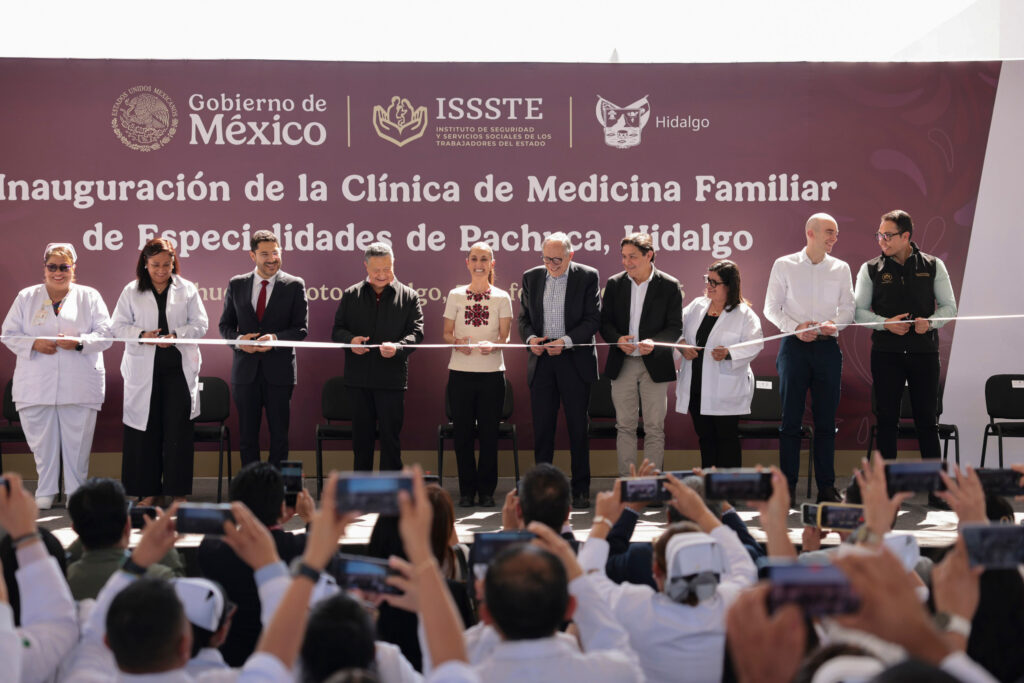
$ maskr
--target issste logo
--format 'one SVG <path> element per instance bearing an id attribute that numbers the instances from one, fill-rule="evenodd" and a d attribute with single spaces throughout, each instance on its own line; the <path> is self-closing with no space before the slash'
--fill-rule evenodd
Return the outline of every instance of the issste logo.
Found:
<path id="1" fill-rule="evenodd" d="M 598 120 L 604 128 L 605 144 L 620 149 L 625 149 L 639 145 L 641 141 L 641 131 L 647 124 L 650 117 L 651 109 L 647 96 L 625 107 L 620 107 L 599 95 L 596 107 L 596 115 Z"/>
<path id="2" fill-rule="evenodd" d="M 386 109 L 379 105 L 375 105 L 373 111 L 373 124 L 378 136 L 401 147 L 423 136 L 428 123 L 428 112 L 425 106 L 414 108 L 408 99 L 397 96 L 392 96 L 390 105 Z"/>
<path id="3" fill-rule="evenodd" d="M 176 105 L 167 93 L 150 85 L 137 85 L 122 93 L 116 100 L 111 111 L 111 123 L 114 134 L 128 147 L 137 151 L 155 151 L 168 144 L 178 129 L 178 113 Z"/>

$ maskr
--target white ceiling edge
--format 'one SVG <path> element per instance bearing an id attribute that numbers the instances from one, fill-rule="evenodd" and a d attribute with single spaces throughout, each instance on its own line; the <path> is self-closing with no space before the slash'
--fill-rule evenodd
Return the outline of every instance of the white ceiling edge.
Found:
<path id="1" fill-rule="evenodd" d="M 0 32 L 0 57 L 123 59 L 254 59 L 331 61 L 496 62 L 569 62 L 608 63 L 617 52 L 619 63 L 687 63 L 833 61 L 950 61 L 1024 58 L 1024 3 L 1014 0 L 861 0 L 857 2 L 810 0 L 720 0 L 713 2 L 638 0 L 520 0 L 510 3 L 469 0 L 392 0 L 389 4 L 332 0 L 294 0 L 290 3 L 266 0 L 182 0 L 171 5 L 117 4 L 105 1 L 42 0 L 7 4 Z"/>

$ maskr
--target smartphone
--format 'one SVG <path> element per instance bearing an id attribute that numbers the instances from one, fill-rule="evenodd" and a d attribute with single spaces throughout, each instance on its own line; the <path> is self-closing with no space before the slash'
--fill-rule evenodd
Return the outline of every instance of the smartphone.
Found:
<path id="1" fill-rule="evenodd" d="M 388 576 L 396 575 L 397 571 L 391 568 L 386 559 L 339 553 L 331 560 L 327 570 L 335 579 L 340 587 L 347 589 L 359 589 L 365 592 L 384 594 L 402 594 L 402 591 L 386 582 Z"/>
<path id="2" fill-rule="evenodd" d="M 885 471 L 887 490 L 890 495 L 899 492 L 932 492 L 947 489 L 942 481 L 939 473 L 943 470 L 943 463 L 939 459 L 910 462 L 890 462 L 885 464 Z"/>
<path id="3" fill-rule="evenodd" d="M 224 535 L 223 523 L 227 521 L 234 522 L 230 503 L 215 504 L 201 503 L 183 503 L 178 507 L 175 528 L 179 533 L 186 533 L 216 535 Z"/>
<path id="4" fill-rule="evenodd" d="M 404 490 L 412 495 L 412 477 L 406 474 L 396 473 L 345 473 L 338 477 L 335 503 L 338 513 L 355 510 L 365 513 L 376 513 L 387 516 L 395 516 L 399 515 L 398 500 L 398 492 Z"/>
<path id="5" fill-rule="evenodd" d="M 864 524 L 864 513 L 862 505 L 831 503 L 820 503 L 818 507 L 817 527 L 825 530 L 852 531 Z"/>
<path id="6" fill-rule="evenodd" d="M 469 562 L 471 566 L 485 566 L 503 550 L 512 545 L 529 542 L 536 537 L 534 533 L 527 531 L 499 531 L 497 532 L 475 533 L 473 543 L 470 552 Z"/>
<path id="7" fill-rule="evenodd" d="M 285 502 L 288 507 L 295 507 L 297 495 L 303 490 L 303 465 L 301 461 L 283 461 L 278 465 L 284 481 L 285 493 Z"/>
<path id="8" fill-rule="evenodd" d="M 430 485 L 434 484 L 440 486 L 441 480 L 438 475 L 430 474 L 423 474 L 422 476 L 425 485 Z"/>
<path id="9" fill-rule="evenodd" d="M 734 468 L 705 473 L 704 477 L 705 497 L 709 500 L 768 500 L 772 494 L 771 471 L 760 472 L 751 468 Z"/>
<path id="10" fill-rule="evenodd" d="M 768 565 L 766 574 L 771 584 L 768 600 L 768 608 L 771 613 L 785 604 L 794 603 L 798 605 L 811 617 L 853 613 L 859 608 L 860 602 L 844 573 L 835 566 L 828 564 L 781 563 Z"/>
<path id="11" fill-rule="evenodd" d="M 1023 475 L 1019 472 L 1011 469 L 984 468 L 975 470 L 986 494 L 1005 496 L 1013 496 L 1024 495 L 1024 488 L 1019 483 Z"/>
<path id="12" fill-rule="evenodd" d="M 645 477 L 620 478 L 620 492 L 622 502 L 651 502 L 666 501 L 672 499 L 672 494 L 663 484 L 668 480 L 664 477 L 651 476 Z"/>
<path id="13" fill-rule="evenodd" d="M 818 505 L 807 503 L 801 504 L 801 518 L 803 526 L 814 527 L 818 527 Z"/>
<path id="14" fill-rule="evenodd" d="M 129 514 L 131 522 L 131 528 L 136 529 L 144 529 L 146 517 L 152 520 L 156 518 L 157 514 L 155 506 L 150 506 L 132 505 L 129 509 Z"/>
<path id="15" fill-rule="evenodd" d="M 961 528 L 971 566 L 983 566 L 987 569 L 1017 569 L 1020 564 L 1024 564 L 1024 526 L 1013 524 L 965 524 Z"/>

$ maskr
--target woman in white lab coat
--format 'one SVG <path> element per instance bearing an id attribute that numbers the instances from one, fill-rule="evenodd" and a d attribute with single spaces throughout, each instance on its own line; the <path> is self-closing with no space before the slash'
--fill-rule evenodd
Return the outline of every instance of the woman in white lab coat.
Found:
<path id="1" fill-rule="evenodd" d="M 198 380 L 201 358 L 198 345 L 140 341 L 144 339 L 186 339 L 203 337 L 208 329 L 208 317 L 196 286 L 179 275 L 179 260 L 172 244 L 163 238 L 153 238 L 142 248 L 136 270 L 136 279 L 124 287 L 115 309 L 112 323 L 115 337 L 141 339 L 136 343 L 126 342 L 121 367 L 124 384 L 122 480 L 127 494 L 141 497 L 146 505 L 155 502 L 156 495 L 183 499 L 192 492 L 194 445 L 192 420 L 199 414 Z"/>
<path id="2" fill-rule="evenodd" d="M 77 255 L 72 244 L 51 242 L 44 251 L 44 283 L 20 290 L 3 323 L 3 342 L 17 357 L 13 380 L 12 395 L 28 444 L 34 455 L 39 481 L 35 493 L 38 509 L 49 509 L 58 490 L 60 461 L 62 456 L 66 491 L 69 496 L 86 480 L 97 414 L 104 400 L 105 376 L 102 353 L 112 342 L 97 340 L 110 337 L 110 321 L 107 308 L 97 290 L 74 282 Z M 59 337 L 55 340 L 44 340 L 37 337 Z"/>
<path id="3" fill-rule="evenodd" d="M 736 264 L 728 260 L 720 260 L 711 265 L 705 277 L 705 295 L 694 300 L 683 309 L 683 343 L 699 348 L 685 348 L 681 350 L 683 361 L 678 372 L 676 406 L 677 413 L 690 413 L 699 439 L 702 467 L 740 467 L 742 463 L 738 429 L 739 416 L 749 414 L 754 388 L 754 376 L 749 364 L 763 348 L 763 342 L 730 349 L 732 345 L 763 337 L 758 316 L 742 297 L 740 273 Z"/>

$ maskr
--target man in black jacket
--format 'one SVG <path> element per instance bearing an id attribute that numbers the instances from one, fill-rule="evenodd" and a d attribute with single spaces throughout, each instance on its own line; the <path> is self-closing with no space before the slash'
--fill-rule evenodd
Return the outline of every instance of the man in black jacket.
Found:
<path id="1" fill-rule="evenodd" d="M 395 279 L 393 250 L 387 243 L 373 243 L 363 253 L 368 278 L 344 290 L 336 312 L 332 335 L 335 342 L 357 345 L 380 345 L 376 348 L 346 348 L 344 377 L 353 410 L 353 434 L 354 470 L 372 471 L 375 434 L 379 426 L 381 449 L 380 470 L 397 470 L 402 468 L 400 436 L 404 418 L 404 397 L 408 382 L 408 356 L 423 338 L 423 316 L 419 299 L 415 291 Z"/>
<path id="2" fill-rule="evenodd" d="M 937 409 L 940 369 L 938 331 L 945 321 L 931 319 L 955 317 L 957 309 L 948 271 L 941 259 L 922 252 L 912 240 L 913 226 L 911 218 L 905 211 L 895 210 L 883 215 L 876 237 L 883 254 L 861 265 L 855 288 L 856 318 L 857 323 L 877 323 L 872 334 L 871 371 L 876 402 L 878 430 L 878 448 L 884 458 L 895 459 L 897 454 L 897 428 L 904 385 L 909 392 L 921 455 L 925 458 L 940 458 L 940 451 L 937 427 Z"/>
<path id="3" fill-rule="evenodd" d="M 600 333 L 605 342 L 616 345 L 610 348 L 604 372 L 611 381 L 611 393 L 616 415 L 618 467 L 620 476 L 629 476 L 631 464 L 638 467 L 637 430 L 640 411 L 644 421 L 644 457 L 661 471 L 664 458 L 664 423 L 667 410 L 667 386 L 676 379 L 671 347 L 655 347 L 654 342 L 676 343 L 682 332 L 682 298 L 678 280 L 654 268 L 655 252 L 651 236 L 645 233 L 632 233 L 620 242 L 624 271 L 608 279 L 602 304 Z"/>
<path id="4" fill-rule="evenodd" d="M 590 471 L 587 414 L 591 385 L 598 377 L 596 348 L 592 345 L 600 322 L 599 276 L 596 269 L 572 262 L 573 252 L 570 241 L 564 233 L 554 233 L 546 238 L 542 246 L 543 265 L 524 272 L 522 282 L 519 333 L 523 342 L 529 344 L 528 371 L 534 432 L 534 454 L 536 463 L 551 463 L 554 455 L 554 442 L 559 404 L 563 407 L 570 440 L 573 507 L 589 508 Z"/>

